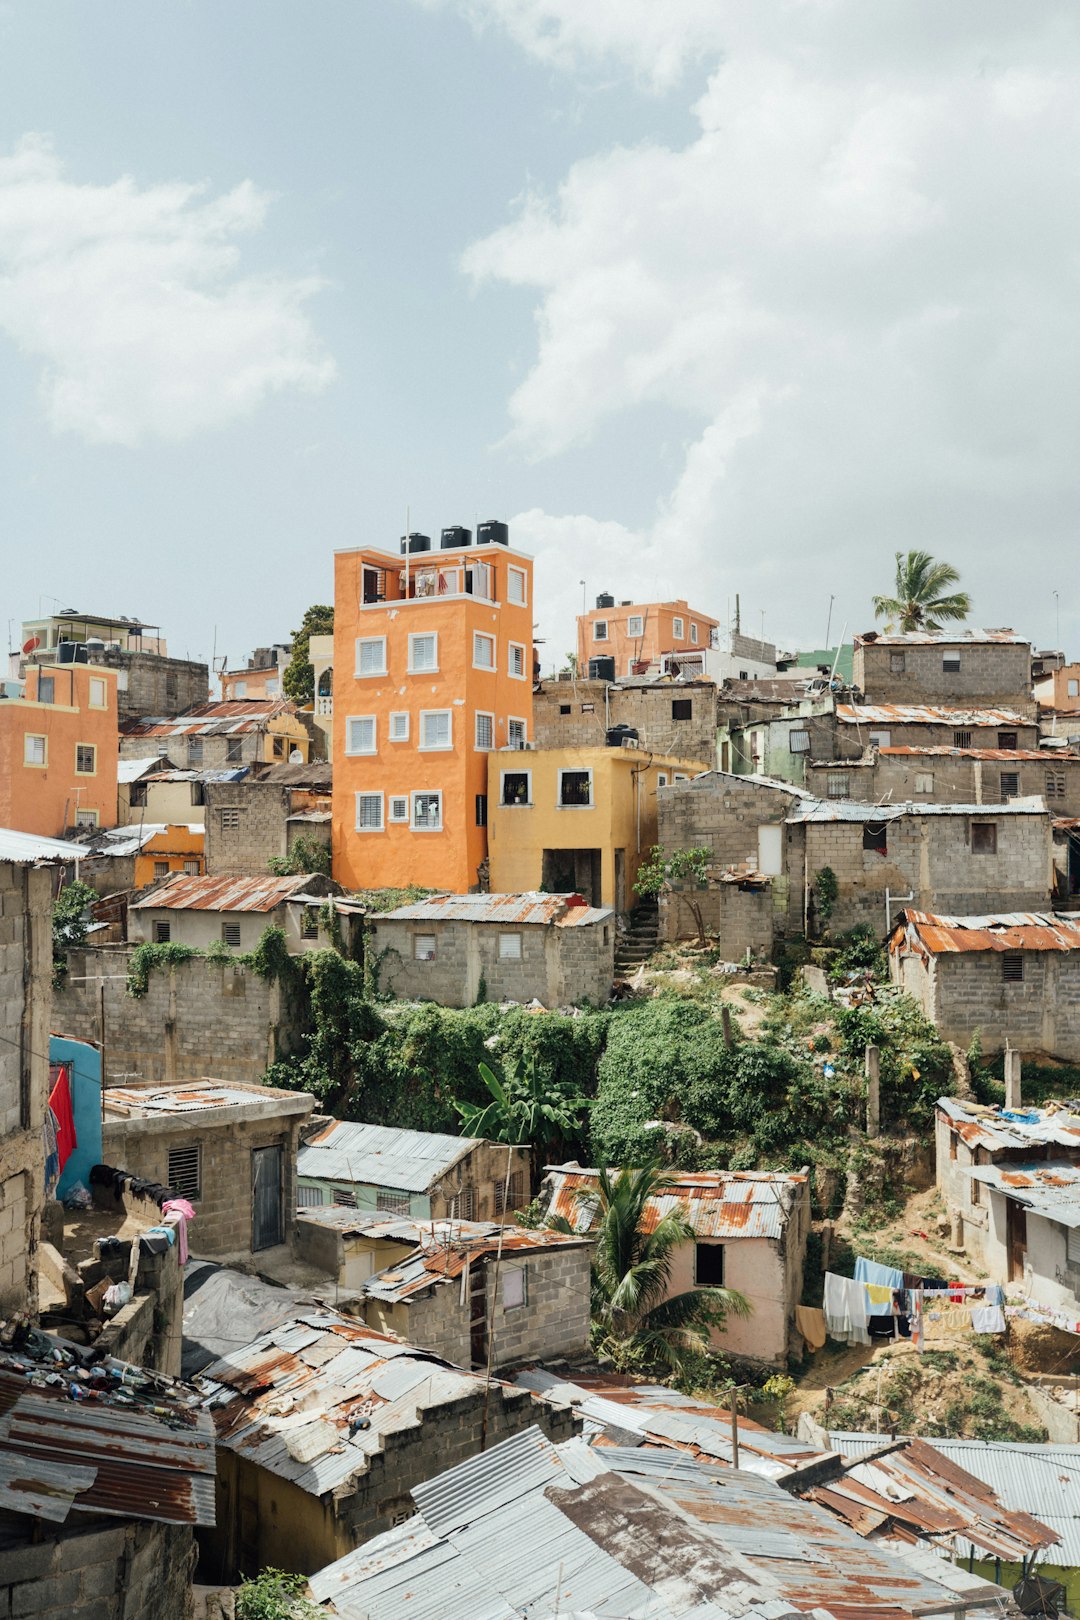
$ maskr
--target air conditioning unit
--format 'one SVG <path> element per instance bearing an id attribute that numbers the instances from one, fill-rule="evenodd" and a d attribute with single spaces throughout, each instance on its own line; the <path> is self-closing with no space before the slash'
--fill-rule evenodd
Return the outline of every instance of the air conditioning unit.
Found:
<path id="1" fill-rule="evenodd" d="M 640 749 L 640 743 L 638 738 L 625 736 L 621 740 L 621 748 L 635 750 Z"/>

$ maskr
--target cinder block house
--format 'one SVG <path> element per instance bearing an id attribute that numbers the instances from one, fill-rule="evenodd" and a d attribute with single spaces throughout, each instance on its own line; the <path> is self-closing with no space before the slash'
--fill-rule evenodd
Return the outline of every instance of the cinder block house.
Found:
<path id="1" fill-rule="evenodd" d="M 717 686 L 712 680 L 657 679 L 620 680 L 613 684 L 602 680 L 544 680 L 533 692 L 534 732 L 537 750 L 604 747 L 609 729 L 629 728 L 645 751 L 694 763 L 697 769 L 709 769 L 717 763 Z"/>
<path id="2" fill-rule="evenodd" d="M 594 1006 L 608 1001 L 614 980 L 615 916 L 611 908 L 585 905 L 577 895 L 541 893 L 439 895 L 374 916 L 368 946 L 378 967 L 380 987 L 403 999 L 434 1001 L 449 1007 L 472 1006 L 483 990 L 490 1001 L 540 1002 L 550 1008 L 587 1000 Z"/>
<path id="3" fill-rule="evenodd" d="M 859 760 L 808 761 L 805 785 L 821 799 L 850 798 L 866 803 L 946 803 L 987 804 L 1004 803 L 1016 798 L 1044 797 L 1050 810 L 1058 816 L 1080 815 L 1080 754 L 1069 749 L 959 749 L 947 746 L 917 747 L 901 745 L 878 748 L 871 745 Z"/>
<path id="4" fill-rule="evenodd" d="M 331 830 L 331 767 L 323 761 L 305 765 L 275 765 L 257 777 L 208 783 L 205 796 L 207 870 L 210 874 L 258 876 L 268 873 L 270 860 L 289 856 L 299 836 L 326 848 L 328 871 Z"/>
<path id="5" fill-rule="evenodd" d="M 201 948 L 220 942 L 231 949 L 250 952 L 268 927 L 282 928 L 290 953 L 325 948 L 331 941 L 321 914 L 330 897 L 340 896 L 340 886 L 324 875 L 303 875 L 279 878 L 189 876 L 177 872 L 154 886 L 129 905 L 129 938 L 134 942 L 174 942 Z"/>
<path id="6" fill-rule="evenodd" d="M 106 1087 L 102 1147 L 105 1161 L 149 1182 L 166 1186 L 190 1201 L 197 1214 L 189 1232 L 192 1251 L 203 1256 L 244 1255 L 291 1243 L 296 1214 L 296 1157 L 301 1127 L 315 1106 L 312 1096 L 255 1085 L 225 1085 L 208 1080 L 165 1087 Z"/>
<path id="7" fill-rule="evenodd" d="M 806 1246 L 810 1225 L 809 1177 L 804 1173 L 710 1171 L 675 1175 L 669 1187 L 648 1201 L 647 1210 L 654 1221 L 678 1210 L 693 1230 L 694 1238 L 676 1251 L 670 1282 L 671 1297 L 704 1285 L 727 1286 L 742 1293 L 752 1305 L 747 1318 L 730 1317 L 722 1331 L 712 1333 L 716 1350 L 766 1363 L 782 1365 L 797 1343 L 793 1312 L 801 1297 Z M 549 1168 L 545 1187 L 549 1216 L 563 1217 L 576 1233 L 590 1233 L 597 1222 L 596 1171 L 569 1164 Z"/>
<path id="8" fill-rule="evenodd" d="M 529 1200 L 529 1149 L 476 1139 L 348 1121 L 318 1119 L 306 1134 L 297 1159 L 298 1197 L 301 1206 L 342 1205 L 358 1211 L 428 1220 L 492 1220 L 523 1207 Z"/>
<path id="9" fill-rule="evenodd" d="M 1067 1061 L 1080 1061 L 1080 917 L 1043 912 L 979 915 L 938 915 L 908 908 L 902 913 L 889 941 L 891 978 L 913 997 L 945 1038 L 966 1048 L 977 1030 L 984 1050 L 997 1051 L 1008 1043 L 1014 1050 L 1052 1054 Z"/>
<path id="10" fill-rule="evenodd" d="M 853 682 L 871 704 L 970 703 L 1010 707 L 1032 716 L 1035 712 L 1032 682 L 1032 651 L 1030 642 L 1008 629 L 955 629 L 938 632 L 866 632 L 854 638 Z"/>

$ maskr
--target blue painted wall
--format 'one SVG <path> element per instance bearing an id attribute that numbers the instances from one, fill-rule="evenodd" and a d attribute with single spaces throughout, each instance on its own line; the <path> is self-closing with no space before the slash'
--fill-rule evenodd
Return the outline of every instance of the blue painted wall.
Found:
<path id="1" fill-rule="evenodd" d="M 89 1170 L 102 1159 L 101 1090 L 101 1056 L 96 1047 L 80 1041 L 54 1035 L 50 1037 L 50 1062 L 70 1064 L 73 1111 L 78 1146 L 63 1168 L 55 1195 L 61 1200 L 76 1182 L 80 1182 L 89 1189 Z"/>

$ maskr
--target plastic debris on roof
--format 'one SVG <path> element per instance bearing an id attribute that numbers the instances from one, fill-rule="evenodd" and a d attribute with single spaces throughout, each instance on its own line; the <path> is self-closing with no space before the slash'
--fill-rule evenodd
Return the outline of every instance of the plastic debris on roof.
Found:
<path id="1" fill-rule="evenodd" d="M 717 1171 L 675 1175 L 669 1188 L 647 1200 L 643 1217 L 643 1229 L 652 1230 L 665 1215 L 679 1212 L 699 1237 L 754 1238 L 780 1238 L 797 1203 L 806 1196 L 807 1176 L 799 1173 Z M 548 1215 L 564 1217 L 575 1231 L 588 1232 L 595 1224 L 598 1213 L 595 1195 L 598 1173 L 595 1169 L 560 1166 L 546 1169 L 551 1195 Z"/>
<path id="2" fill-rule="evenodd" d="M 1040 1108 L 1031 1107 L 1020 1110 L 1006 1110 L 997 1105 L 986 1105 L 943 1097 L 937 1100 L 937 1109 L 969 1147 L 979 1146 L 997 1152 L 1040 1145 L 1080 1148 L 1080 1108 L 1075 1104 L 1056 1102 Z"/>
<path id="3" fill-rule="evenodd" d="M 845 723 L 866 725 L 919 724 L 957 727 L 970 726 L 1000 726 L 1037 728 L 1037 722 L 1012 710 L 1001 708 L 960 708 L 929 705 L 870 704 L 837 704 L 835 712 L 838 720 Z"/>
<path id="4" fill-rule="evenodd" d="M 920 630 L 912 631 L 868 631 L 854 637 L 855 646 L 870 646 L 874 645 L 902 647 L 956 645 L 1004 644 L 1028 646 L 1028 640 L 1008 627 L 991 629 L 971 628 L 939 631 Z"/>
<path id="5" fill-rule="evenodd" d="M 463 921 L 504 925 L 515 924 L 553 924 L 557 926 L 581 926 L 611 918 L 612 908 L 590 907 L 578 896 L 532 892 L 518 894 L 452 894 L 438 895 L 382 914 L 376 921 Z"/>
<path id="6" fill-rule="evenodd" d="M 949 916 L 905 909 L 891 937 L 890 948 L 894 951 L 916 944 L 932 955 L 979 952 L 1046 951 L 1066 952 L 1080 948 L 1080 917 L 1075 914 L 1036 913 L 1003 913 L 978 916 Z"/>
<path id="7" fill-rule="evenodd" d="M 0 1329 L 0 1507 L 62 1524 L 73 1507 L 89 1513 L 194 1525 L 215 1524 L 215 1441 L 213 1427 L 189 1385 L 107 1357 L 94 1360 L 80 1347 L 57 1340 L 15 1318 Z"/>
<path id="8" fill-rule="evenodd" d="M 182 1083 L 156 1088 L 110 1086 L 105 1089 L 105 1105 L 114 1111 L 147 1116 L 188 1114 L 211 1111 L 257 1108 L 265 1112 L 267 1104 L 284 1104 L 291 1112 L 305 1112 L 313 1101 L 307 1094 L 286 1092 L 259 1086 L 244 1087 L 207 1080 Z"/>
<path id="9" fill-rule="evenodd" d="M 475 1139 L 353 1122 L 334 1121 L 306 1140 L 297 1153 L 297 1174 L 302 1178 L 421 1192 L 427 1191 L 480 1143 Z"/>
<path id="10" fill-rule="evenodd" d="M 311 876 L 267 877 L 199 876 L 176 873 L 139 898 L 131 902 L 131 909 L 199 910 L 266 913 L 303 893 L 314 881 Z"/>

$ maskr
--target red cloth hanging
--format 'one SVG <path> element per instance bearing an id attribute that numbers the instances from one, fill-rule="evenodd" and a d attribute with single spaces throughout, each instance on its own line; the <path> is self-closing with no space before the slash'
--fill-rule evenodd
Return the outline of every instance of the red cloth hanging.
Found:
<path id="1" fill-rule="evenodd" d="M 49 1099 L 49 1104 L 57 1120 L 57 1143 L 59 1162 L 61 1171 L 78 1144 L 74 1120 L 68 1068 L 63 1065 Z"/>

